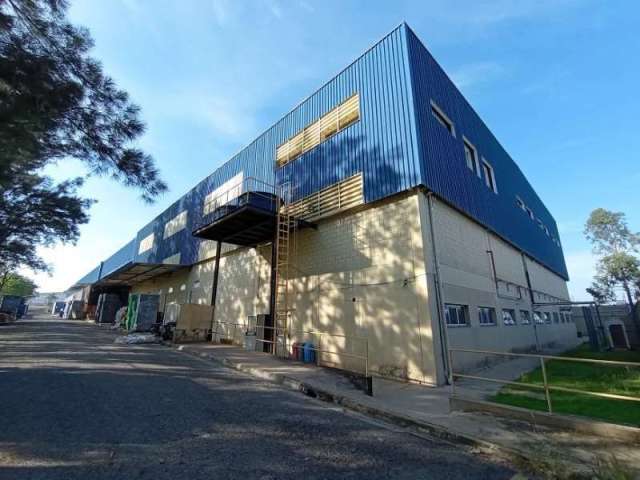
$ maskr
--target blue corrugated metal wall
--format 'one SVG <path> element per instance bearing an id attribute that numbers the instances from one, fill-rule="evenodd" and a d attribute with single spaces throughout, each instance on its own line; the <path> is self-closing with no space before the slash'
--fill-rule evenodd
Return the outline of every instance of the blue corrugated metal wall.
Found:
<path id="1" fill-rule="evenodd" d="M 568 280 L 567 271 L 562 250 L 516 203 L 517 194 L 544 223 L 555 238 L 559 238 L 556 222 L 515 163 L 413 32 L 407 28 L 410 67 L 412 74 L 412 85 L 421 159 L 422 175 L 426 187 L 520 248 L 535 259 Z M 467 168 L 463 148 L 463 135 L 476 147 L 480 156 L 485 158 L 492 166 L 495 172 L 498 194 L 494 194 L 477 175 Z M 455 125 L 456 137 L 452 136 L 432 115 L 430 103 L 431 99 L 443 110 Z"/>
<path id="2" fill-rule="evenodd" d="M 191 236 L 191 232 L 202 213 L 204 196 L 240 172 L 246 177 L 254 177 L 271 184 L 291 181 L 295 186 L 293 193 L 294 199 L 305 196 L 358 172 L 363 172 L 366 201 L 370 202 L 418 185 L 420 176 L 415 129 L 410 127 L 413 116 L 413 104 L 410 100 L 406 36 L 401 25 L 274 125 L 249 145 L 139 231 L 136 236 L 133 257 L 136 262 L 158 263 L 170 256 L 180 252 L 180 264 L 191 264 L 197 259 L 199 240 Z M 277 146 L 357 91 L 360 95 L 361 120 L 276 172 L 275 165 L 275 154 Z M 188 226 L 168 239 L 163 239 L 164 224 L 184 210 L 188 210 Z M 137 254 L 139 242 L 152 233 L 155 239 L 152 250 Z M 107 261 L 111 271 L 130 260 L 119 253 Z"/>
<path id="3" fill-rule="evenodd" d="M 422 184 L 522 248 L 532 256 L 562 275 L 567 275 L 562 252 L 515 205 L 515 193 L 519 194 L 539 215 L 557 237 L 555 222 L 517 167 L 408 27 L 402 24 L 236 155 L 139 231 L 133 241 L 105 261 L 104 275 L 131 261 L 157 263 L 179 252 L 181 265 L 196 262 L 200 241 L 190 234 L 201 216 L 205 195 L 239 173 L 273 184 L 292 183 L 294 199 L 303 197 L 358 172 L 363 172 L 365 200 L 371 202 Z M 359 121 L 277 171 L 275 167 L 276 147 L 356 92 L 360 94 L 361 117 Z M 468 137 L 495 168 L 500 194 L 496 196 L 465 168 L 461 135 L 454 139 L 431 117 L 428 105 L 430 97 L 443 107 L 461 132 Z M 164 225 L 184 210 L 188 211 L 187 228 L 164 240 Z M 153 232 L 155 239 L 152 250 L 138 254 L 139 242 Z"/>

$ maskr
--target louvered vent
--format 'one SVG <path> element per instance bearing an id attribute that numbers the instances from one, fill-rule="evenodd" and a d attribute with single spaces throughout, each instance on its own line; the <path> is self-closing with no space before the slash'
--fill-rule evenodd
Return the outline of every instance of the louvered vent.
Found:
<path id="1" fill-rule="evenodd" d="M 294 202 L 289 205 L 290 215 L 296 218 L 309 221 L 317 220 L 355 207 L 364 203 L 363 184 L 362 173 L 359 173 L 340 182 L 336 183 L 298 201 Z"/>

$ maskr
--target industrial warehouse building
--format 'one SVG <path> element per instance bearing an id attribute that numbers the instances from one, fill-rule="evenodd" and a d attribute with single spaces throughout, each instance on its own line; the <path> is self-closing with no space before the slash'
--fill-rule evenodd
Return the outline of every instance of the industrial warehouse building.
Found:
<path id="1" fill-rule="evenodd" d="M 185 323 L 194 331 L 206 324 L 214 340 L 222 336 L 242 345 L 247 330 L 255 331 L 265 350 L 287 356 L 296 341 L 310 341 L 320 350 L 317 360 L 320 364 L 355 370 L 364 356 L 370 373 L 430 384 L 442 384 L 447 377 L 449 347 L 519 352 L 551 345 L 574 345 L 578 338 L 570 313 L 553 304 L 568 300 L 568 277 L 556 223 L 524 175 L 409 27 L 403 23 L 144 227 L 125 246 L 76 283 L 90 309 L 100 293 L 159 295 L 160 318 Z M 478 355 L 461 353 L 454 358 L 457 368 L 476 364 Z"/>

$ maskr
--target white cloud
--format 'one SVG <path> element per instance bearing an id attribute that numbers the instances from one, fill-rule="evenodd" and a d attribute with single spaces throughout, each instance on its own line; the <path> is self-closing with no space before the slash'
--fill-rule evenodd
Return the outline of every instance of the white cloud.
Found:
<path id="1" fill-rule="evenodd" d="M 505 71 L 504 67 L 500 64 L 490 61 L 484 61 L 461 66 L 453 71 L 450 76 L 451 78 L 458 88 L 468 88 L 481 83 L 490 82 L 504 75 Z"/>

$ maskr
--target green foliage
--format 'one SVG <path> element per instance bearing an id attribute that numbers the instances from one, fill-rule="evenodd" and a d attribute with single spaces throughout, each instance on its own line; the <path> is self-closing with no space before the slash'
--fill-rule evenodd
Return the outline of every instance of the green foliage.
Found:
<path id="1" fill-rule="evenodd" d="M 0 294 L 9 295 L 16 295 L 25 297 L 33 295 L 37 287 L 35 283 L 27 277 L 14 273 L 9 273 L 0 278 Z"/>
<path id="2" fill-rule="evenodd" d="M 604 303 L 614 301 L 616 297 L 614 288 L 619 285 L 624 289 L 629 303 L 633 304 L 633 297 L 639 295 L 640 289 L 640 260 L 634 255 L 640 244 L 640 234 L 632 232 L 628 227 L 624 213 L 620 212 L 613 212 L 599 208 L 593 211 L 586 223 L 584 233 L 587 239 L 591 241 L 595 253 L 602 255 L 597 264 L 597 274 L 591 286 L 587 291 L 597 302 Z"/>
<path id="3" fill-rule="evenodd" d="M 140 190 L 144 200 L 150 201 L 166 190 L 152 158 L 134 146 L 133 142 L 145 131 L 139 116 L 139 108 L 130 101 L 127 93 L 117 87 L 111 78 L 105 75 L 99 62 L 88 55 L 94 43 L 87 30 L 70 24 L 66 18 L 67 0 L 0 0 L 0 271 L 0 272 L 13 271 L 17 265 L 26 265 L 36 269 L 45 269 L 45 265 L 35 252 L 36 246 L 58 240 L 71 243 L 78 238 L 78 226 L 88 221 L 87 212 L 91 202 L 80 197 L 77 192 L 82 183 L 82 178 L 74 178 L 57 184 L 42 174 L 42 169 L 49 164 L 74 157 L 84 163 L 89 175 L 106 175 Z"/>
<path id="4" fill-rule="evenodd" d="M 545 365 L 549 384 L 562 387 L 604 393 L 611 393 L 640 398 L 640 352 L 636 351 L 592 352 L 586 345 L 563 356 L 569 357 L 598 359 L 631 362 L 637 362 L 639 367 L 612 366 L 554 360 L 547 361 Z M 583 394 L 552 391 L 551 395 L 554 412 L 585 416 L 612 422 L 640 426 L 640 402 L 618 400 L 599 398 Z M 497 402 L 542 411 L 547 411 L 546 401 L 541 390 L 515 386 L 509 386 L 502 389 L 492 400 Z M 518 378 L 518 381 L 530 384 L 543 385 L 542 370 L 538 368 Z"/>
<path id="5" fill-rule="evenodd" d="M 636 250 L 640 243 L 640 234 L 631 232 L 627 224 L 625 214 L 621 212 L 614 212 L 599 208 L 592 211 L 586 223 L 584 233 L 587 239 L 592 242 L 595 252 L 606 255 L 616 252 L 620 252 Z"/>

